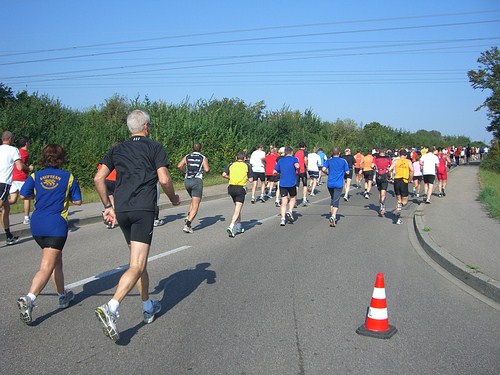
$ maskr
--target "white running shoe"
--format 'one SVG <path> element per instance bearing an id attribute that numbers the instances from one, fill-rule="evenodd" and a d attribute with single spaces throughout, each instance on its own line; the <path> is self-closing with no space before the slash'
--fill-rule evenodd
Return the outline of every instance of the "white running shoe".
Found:
<path id="1" fill-rule="evenodd" d="M 20 317 L 21 321 L 28 325 L 31 325 L 32 321 L 32 312 L 34 305 L 32 301 L 28 296 L 23 296 L 25 297 L 21 297 L 17 300 L 17 304 L 20 311 Z"/>
<path id="2" fill-rule="evenodd" d="M 329 219 L 330 225 L 332 227 L 336 227 L 336 222 L 337 224 L 336 218 L 333 216 L 332 215 Z"/>
<path id="3" fill-rule="evenodd" d="M 193 233 L 193 231 L 192 227 L 187 225 L 186 223 L 183 228 L 183 231 L 186 233 Z"/>
<path id="4" fill-rule="evenodd" d="M 115 314 L 111 312 L 107 303 L 95 309 L 96 316 L 103 326 L 103 331 L 104 335 L 114 341 L 117 341 L 119 338 L 119 333 L 116 326 L 117 320 L 119 316 L 117 313 Z"/>
<path id="5" fill-rule="evenodd" d="M 29 218 L 25 218 L 23 221 L 23 225 L 29 225 L 30 223 L 30 218 L 28 217 Z"/>
<path id="6" fill-rule="evenodd" d="M 165 221 L 162 219 L 155 219 L 154 222 L 154 227 L 156 227 L 161 226 L 165 224 Z"/>
<path id="7" fill-rule="evenodd" d="M 8 238 L 6 240 L 6 245 L 8 246 L 16 244 L 19 240 L 19 237 L 15 236 L 12 236 L 14 237 Z"/>
<path id="8" fill-rule="evenodd" d="M 281 218 L 280 225 L 281 226 L 285 226 L 286 224 L 286 219 L 285 218 Z"/>
<path id="9" fill-rule="evenodd" d="M 234 238 L 235 236 L 235 228 L 233 227 L 228 227 L 226 230 L 229 236 L 229 237 Z"/>

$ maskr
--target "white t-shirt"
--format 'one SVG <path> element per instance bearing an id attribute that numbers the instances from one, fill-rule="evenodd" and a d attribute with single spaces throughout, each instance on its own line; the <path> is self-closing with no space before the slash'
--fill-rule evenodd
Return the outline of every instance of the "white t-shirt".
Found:
<path id="1" fill-rule="evenodd" d="M 319 166 L 323 164 L 319 155 L 318 154 L 313 152 L 314 153 L 309 153 L 307 156 L 308 160 L 308 164 L 307 167 L 309 171 L 315 171 L 315 172 L 319 171 Z"/>
<path id="2" fill-rule="evenodd" d="M 436 166 L 439 165 L 439 160 L 437 156 L 431 152 L 429 152 L 422 156 L 420 160 L 423 164 L 423 166 L 422 171 L 423 175 L 435 175 L 436 173 Z"/>
<path id="3" fill-rule="evenodd" d="M 252 171 L 258 173 L 265 173 L 265 167 L 262 159 L 266 156 L 265 152 L 262 150 L 257 149 L 252 153 L 249 161 L 252 167 Z"/>
<path id="4" fill-rule="evenodd" d="M 0 147 L 0 183 L 4 183 L 10 185 L 12 184 L 12 176 L 14 165 L 16 160 L 21 160 L 20 153 L 18 149 L 12 146 L 3 143 Z"/>

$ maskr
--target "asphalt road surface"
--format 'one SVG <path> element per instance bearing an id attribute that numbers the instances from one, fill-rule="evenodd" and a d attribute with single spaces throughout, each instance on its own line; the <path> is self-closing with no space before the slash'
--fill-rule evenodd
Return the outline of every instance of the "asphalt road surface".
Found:
<path id="1" fill-rule="evenodd" d="M 321 186 L 322 193 L 313 198 L 310 206 L 296 209 L 297 222 L 280 227 L 274 202 L 250 204 L 249 194 L 243 210 L 244 233 L 230 239 L 225 232 L 234 206 L 229 198 L 203 202 L 192 235 L 181 232 L 186 206 L 163 210 L 168 224 L 155 229 L 149 264 L 152 296 L 161 300 L 163 309 L 154 324 L 143 325 L 140 298 L 135 290 L 121 305 L 118 326 L 122 336 L 116 344 L 105 337 L 93 309 L 110 300 L 123 267 L 128 261 L 128 251 L 120 229 L 107 230 L 102 223 L 83 226 L 70 233 L 64 252 L 65 281 L 77 294 L 73 305 L 65 310 L 57 310 L 57 299 L 51 281 L 37 300 L 33 325 L 28 327 L 19 320 L 16 299 L 27 292 L 40 260 L 40 251 L 31 238 L 23 239 L 18 245 L 0 248 L 0 374 L 97 374 L 308 374 L 500 374 L 500 310 L 497 305 L 484 303 L 438 271 L 422 256 L 413 239 L 410 208 L 403 212 L 403 225 L 395 225 L 391 212 L 382 218 L 377 215 L 377 197 L 365 200 L 355 189 L 349 203 L 341 202 L 338 227 L 329 228 L 329 202 L 326 187 Z M 355 330 L 364 323 L 377 272 L 384 273 L 390 324 L 399 330 L 389 341 L 356 335 Z M 389 193 L 387 207 L 395 208 L 395 200 Z"/>

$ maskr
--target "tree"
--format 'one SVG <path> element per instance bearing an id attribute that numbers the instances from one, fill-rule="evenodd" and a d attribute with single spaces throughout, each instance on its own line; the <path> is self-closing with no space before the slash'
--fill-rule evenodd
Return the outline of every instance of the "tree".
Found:
<path id="1" fill-rule="evenodd" d="M 11 88 L 7 86 L 2 83 L 0 83 L 0 107 L 1 107 L 7 103 L 9 101 L 11 101 L 15 99 Z"/>
<path id="2" fill-rule="evenodd" d="M 469 81 L 474 89 L 487 90 L 491 90 L 492 93 L 477 110 L 486 107 L 488 110 L 487 116 L 491 123 L 485 128 L 490 132 L 492 132 L 496 140 L 500 140 L 500 50 L 496 47 L 492 47 L 491 49 L 481 54 L 477 61 L 479 64 L 479 69 L 476 71 L 472 70 L 468 72 Z"/>

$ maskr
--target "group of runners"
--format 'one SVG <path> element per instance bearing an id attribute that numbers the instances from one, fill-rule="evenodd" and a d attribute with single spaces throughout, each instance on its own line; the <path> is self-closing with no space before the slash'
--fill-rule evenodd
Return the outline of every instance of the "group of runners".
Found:
<path id="1" fill-rule="evenodd" d="M 396 216 L 396 224 L 401 224 L 401 210 L 408 204 L 409 184 L 413 181 L 413 194 L 418 198 L 422 197 L 425 204 L 430 204 L 436 181 L 439 198 L 446 196 L 447 171 L 452 165 L 449 148 L 440 147 L 404 148 L 394 151 L 383 148 L 368 150 L 364 155 L 359 149 L 354 156 L 348 147 L 341 156 L 339 148 L 333 148 L 329 159 L 322 150 L 315 147 L 311 153 L 306 152 L 306 143 L 301 141 L 296 152 L 292 147 L 277 148 L 271 145 L 267 154 L 263 144 L 258 145 L 248 159 L 245 152 L 240 152 L 235 161 L 228 166 L 222 175 L 229 180 L 228 192 L 235 205 L 235 210 L 227 231 L 230 237 L 245 231 L 241 226 L 241 211 L 245 200 L 247 180 L 251 182 L 251 203 L 264 202 L 275 197 L 275 205 L 280 208 L 280 227 L 295 220 L 293 209 L 297 207 L 298 196 L 302 185 L 302 205 L 306 206 L 309 202 L 307 195 L 314 196 L 318 185 L 322 184 L 321 179 L 322 175 L 327 175 L 327 187 L 330 194 L 330 226 L 335 227 L 337 223 L 337 213 L 340 200 L 349 201 L 351 185 L 355 188 L 364 189 L 362 193 L 365 199 L 370 199 L 372 187 L 376 185 L 380 208 L 378 212 L 381 217 L 386 213 L 385 199 L 389 183 L 394 183 L 394 192 L 397 199 Z M 260 196 L 256 195 L 260 180 Z"/>
<path id="2" fill-rule="evenodd" d="M 430 203 L 436 172 L 440 182 L 439 193 L 445 195 L 446 169 L 451 161 L 440 148 L 435 154 L 430 147 L 427 153 L 413 154 L 401 148 L 394 159 L 383 149 L 360 156 L 360 151 L 352 157 L 350 149 L 345 149 L 343 155 L 338 148 L 332 148 L 329 158 L 321 149 L 315 148 L 309 154 L 305 143 L 301 142 L 296 151 L 290 146 L 278 148 L 271 146 L 267 154 L 262 144 L 248 157 L 244 151 L 237 153 L 235 161 L 229 164 L 221 175 L 229 180 L 228 192 L 234 203 L 234 210 L 227 232 L 230 238 L 245 231 L 241 224 L 241 211 L 245 200 L 247 181 L 252 183 L 251 203 L 266 202 L 275 196 L 275 205 L 280 208 L 280 227 L 295 221 L 294 210 L 297 206 L 298 194 L 302 195 L 301 205 L 306 206 L 325 176 L 330 198 L 329 226 L 336 227 L 340 199 L 348 202 L 351 183 L 354 174 L 356 188 L 361 187 L 361 177 L 364 178 L 365 198 L 369 199 L 373 180 L 379 190 L 380 215 L 385 214 L 385 194 L 389 181 L 394 181 L 398 213 L 408 201 L 408 182 L 423 180 L 425 202 Z M 112 147 L 102 159 L 94 180 L 96 189 L 103 204 L 103 220 L 112 227 L 119 225 L 130 251 L 129 266 L 120 279 L 111 300 L 95 309 L 95 314 L 101 325 L 104 335 L 114 341 L 120 339 L 117 324 L 120 304 L 136 285 L 142 301 L 143 322 L 147 324 L 152 323 L 162 308 L 160 301 L 150 299 L 147 261 L 158 208 L 159 185 L 173 205 L 180 205 L 180 198 L 175 192 L 170 172 L 170 161 L 162 145 L 148 138 L 152 127 L 148 113 L 135 109 L 126 117 L 131 138 Z M 35 199 L 35 209 L 30 222 L 33 237 L 42 250 L 42 258 L 39 271 L 35 274 L 27 294 L 16 299 L 21 320 L 28 325 L 32 322 L 32 313 L 38 296 L 44 288 L 51 276 L 58 294 L 59 308 L 68 308 L 75 294 L 65 288 L 62 264 L 62 252 L 68 233 L 67 219 L 69 202 L 78 205 L 83 203 L 78 183 L 71 173 L 63 170 L 65 151 L 60 145 L 52 144 L 44 147 L 40 161 L 42 169 L 28 176 L 19 193 L 22 199 Z M 203 193 L 203 175 L 210 171 L 207 158 L 202 154 L 201 144 L 195 143 L 192 149 L 176 166 L 185 175 L 185 187 L 191 198 L 183 229 L 185 233 L 193 233 L 192 224 L 198 212 Z M 14 167 L 29 173 L 33 168 L 27 166 L 16 151 L 6 147 L 2 150 L 8 156 L 10 173 Z M 114 191 L 111 197 L 107 188 L 106 180 L 112 172 L 116 172 Z M 12 135 L 4 134 L 4 144 L 10 147 Z M 9 183 L 0 183 L 6 191 L 11 187 Z M 418 197 L 420 185 L 415 183 L 416 193 Z M 2 203 L 8 199 L 5 192 L 1 198 Z M 259 180 L 260 192 L 257 196 Z"/>

